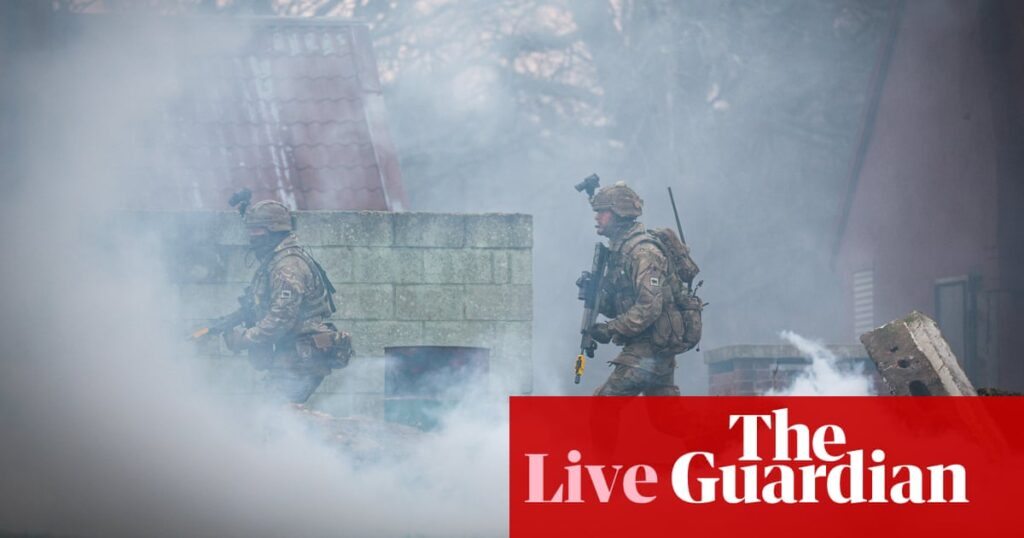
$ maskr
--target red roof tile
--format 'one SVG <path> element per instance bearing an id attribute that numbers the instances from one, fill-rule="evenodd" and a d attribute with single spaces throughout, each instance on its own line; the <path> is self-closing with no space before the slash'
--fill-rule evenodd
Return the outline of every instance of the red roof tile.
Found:
<path id="1" fill-rule="evenodd" d="M 139 206 L 156 209 L 226 209 L 231 192 L 244 186 L 253 189 L 254 199 L 275 198 L 298 209 L 352 209 L 403 210 L 406 205 L 395 149 L 387 130 L 376 67 L 366 26 L 358 23 L 301 19 L 257 19 L 254 35 L 233 55 L 209 55 L 188 63 L 181 85 L 186 91 L 165 112 L 154 137 L 152 159 L 145 160 L 152 168 L 152 173 L 141 174 Z"/>

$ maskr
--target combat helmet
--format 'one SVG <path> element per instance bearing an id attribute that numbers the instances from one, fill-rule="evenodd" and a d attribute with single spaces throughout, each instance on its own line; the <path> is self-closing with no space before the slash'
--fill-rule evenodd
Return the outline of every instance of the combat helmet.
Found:
<path id="1" fill-rule="evenodd" d="M 601 188 L 591 199 L 591 204 L 594 211 L 609 210 L 618 217 L 632 219 L 642 215 L 643 200 L 630 188 L 624 182 L 620 181 L 611 186 Z"/>
<path id="2" fill-rule="evenodd" d="M 266 228 L 269 232 L 280 232 L 291 231 L 295 228 L 290 210 L 282 203 L 272 200 L 264 200 L 247 207 L 244 214 L 244 220 L 245 226 L 249 228 L 262 227 Z"/>

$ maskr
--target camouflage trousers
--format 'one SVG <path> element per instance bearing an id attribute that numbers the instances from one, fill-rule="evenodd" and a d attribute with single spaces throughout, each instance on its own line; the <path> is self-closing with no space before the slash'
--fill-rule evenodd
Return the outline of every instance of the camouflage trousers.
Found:
<path id="1" fill-rule="evenodd" d="M 324 361 L 317 358 L 300 356 L 292 352 L 276 352 L 264 350 L 263 353 L 250 351 L 249 355 L 250 361 L 256 369 L 265 371 L 263 382 L 264 390 L 273 398 L 284 399 L 292 403 L 305 403 L 331 370 Z"/>
<path id="2" fill-rule="evenodd" d="M 264 379 L 265 389 L 275 398 L 282 398 L 292 403 L 305 403 L 321 384 L 325 376 L 320 374 L 276 368 L 268 371 Z"/>
<path id="3" fill-rule="evenodd" d="M 680 396 L 680 391 L 674 382 L 675 356 L 658 354 L 649 343 L 643 342 L 626 344 L 619 356 L 609 362 L 615 367 L 608 379 L 594 392 L 595 396 L 635 396 L 643 394 L 649 396 Z"/>

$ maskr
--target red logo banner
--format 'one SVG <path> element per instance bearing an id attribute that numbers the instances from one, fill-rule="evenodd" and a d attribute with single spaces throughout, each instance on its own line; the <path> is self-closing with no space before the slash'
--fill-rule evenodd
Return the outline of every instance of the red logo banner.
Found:
<path id="1" fill-rule="evenodd" d="M 512 536 L 676 536 L 694 533 L 725 537 L 755 532 L 758 536 L 951 536 L 987 530 L 1024 534 L 1019 518 L 1020 488 L 1024 482 L 1024 398 L 1016 397 L 685 397 L 679 398 L 515 397 L 511 399 L 510 464 L 510 528 Z"/>

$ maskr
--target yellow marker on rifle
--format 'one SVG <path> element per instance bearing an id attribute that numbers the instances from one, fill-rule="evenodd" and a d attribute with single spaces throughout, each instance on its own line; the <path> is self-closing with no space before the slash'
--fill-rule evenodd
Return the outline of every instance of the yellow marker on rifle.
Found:
<path id="1" fill-rule="evenodd" d="M 590 271 L 584 271 L 576 282 L 578 289 L 578 297 L 584 304 L 583 314 L 580 329 L 581 338 L 580 351 L 575 364 L 575 384 L 579 384 L 583 374 L 587 356 L 593 358 L 598 343 L 592 338 L 591 331 L 598 315 L 600 299 L 606 267 L 610 250 L 599 241 L 595 246 L 592 264 Z M 574 187 L 577 192 L 586 192 L 588 198 L 593 198 L 595 191 L 599 186 L 599 178 L 596 174 L 592 174 Z"/>
<path id="2" fill-rule="evenodd" d="M 244 305 L 239 310 L 215 320 L 210 324 L 204 327 L 199 328 L 190 335 L 190 339 L 195 341 L 207 336 L 220 334 L 232 330 L 233 328 L 243 324 L 247 318 L 247 313 L 249 309 L 248 305 Z"/>
<path id="3" fill-rule="evenodd" d="M 599 308 L 599 296 L 601 291 L 609 250 L 601 243 L 596 243 L 595 252 L 591 271 L 584 271 L 576 283 L 579 289 L 578 298 L 584 302 L 584 310 L 580 330 L 581 337 L 580 350 L 575 367 L 575 383 L 579 385 L 587 357 L 593 358 L 597 345 L 591 334 L 591 330 L 596 320 Z"/>
<path id="4" fill-rule="evenodd" d="M 579 354 L 577 358 L 575 366 L 575 384 L 580 384 L 581 376 L 583 375 L 586 362 L 586 356 L 583 354 Z"/>

